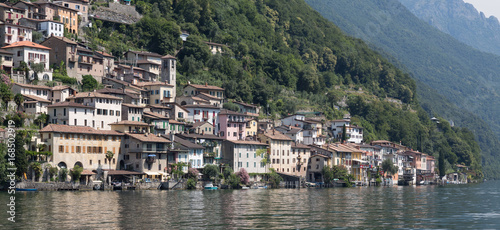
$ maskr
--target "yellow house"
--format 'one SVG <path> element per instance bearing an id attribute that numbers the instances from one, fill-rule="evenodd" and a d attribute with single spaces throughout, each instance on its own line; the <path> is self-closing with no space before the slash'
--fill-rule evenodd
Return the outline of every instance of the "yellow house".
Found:
<path id="1" fill-rule="evenodd" d="M 247 121 L 246 127 L 247 137 L 250 136 L 255 136 L 257 135 L 258 127 L 258 123 L 257 119 L 252 119 Z"/>
<path id="2" fill-rule="evenodd" d="M 333 165 L 341 165 L 345 166 L 348 171 L 348 173 L 353 175 L 356 181 L 363 181 L 365 176 L 364 170 L 362 170 L 362 151 L 354 147 L 344 144 L 329 144 L 327 148 L 334 150 Z"/>

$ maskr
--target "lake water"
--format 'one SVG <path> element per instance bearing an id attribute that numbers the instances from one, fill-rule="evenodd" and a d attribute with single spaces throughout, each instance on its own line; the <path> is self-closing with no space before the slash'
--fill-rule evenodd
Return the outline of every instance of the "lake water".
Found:
<path id="1" fill-rule="evenodd" d="M 97 228 L 110 229 L 170 229 L 203 228 L 215 229 L 230 228 L 288 228 L 430 228 L 453 229 L 500 229 L 500 182 L 494 181 L 478 184 L 441 186 L 369 187 L 317 189 L 243 190 L 190 191 L 95 191 L 73 192 L 19 192 L 16 196 L 16 223 L 8 223 L 7 218 L 7 206 L 9 195 L 5 192 L 0 192 L 0 203 L 3 208 L 0 212 L 0 229 L 93 229 Z"/>

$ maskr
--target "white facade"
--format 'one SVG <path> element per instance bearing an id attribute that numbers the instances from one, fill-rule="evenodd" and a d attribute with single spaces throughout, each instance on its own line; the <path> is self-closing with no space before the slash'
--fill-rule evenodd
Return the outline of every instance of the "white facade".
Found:
<path id="1" fill-rule="evenodd" d="M 22 60 L 23 61 L 28 64 L 30 68 L 32 64 L 44 63 L 44 71 L 38 74 L 38 80 L 52 81 L 52 72 L 49 66 L 49 52 L 50 48 L 45 47 L 32 42 L 23 41 L 23 42 L 14 43 L 8 46 L 2 47 L 12 53 L 13 53 L 13 63 L 15 68 L 19 67 Z M 30 69 L 30 79 L 33 80 L 34 78 L 34 71 Z"/>
<path id="2" fill-rule="evenodd" d="M 238 141 L 235 143 L 233 143 L 233 155 L 234 153 L 233 168 L 234 172 L 238 172 L 242 167 L 249 173 L 267 173 L 267 169 L 265 164 L 261 162 L 262 160 L 262 156 L 258 156 L 256 152 L 260 149 L 265 149 L 268 145 L 257 145 L 250 142 L 248 144 L 243 141 Z"/>
<path id="3" fill-rule="evenodd" d="M 289 116 L 282 119 L 281 118 L 282 125 L 285 125 L 294 127 L 303 128 L 305 119 L 305 117 L 304 115 L 296 114 L 295 115 Z"/>
<path id="4" fill-rule="evenodd" d="M 203 160 L 203 149 L 188 149 L 190 150 L 186 153 L 180 153 L 178 154 L 178 158 L 179 162 L 189 163 L 193 169 L 194 168 L 200 169 L 203 168 L 205 166 Z"/>
<path id="5" fill-rule="evenodd" d="M 38 97 L 46 100 L 50 100 L 51 92 L 52 92 L 50 87 L 46 86 L 32 85 L 16 83 L 12 85 L 12 91 L 14 95 L 18 93 L 25 95 L 29 95 Z"/>
<path id="6" fill-rule="evenodd" d="M 90 122 L 88 126 L 92 127 L 96 129 L 107 130 L 111 130 L 110 123 L 112 123 L 121 121 L 122 99 L 120 98 L 93 92 L 86 92 L 82 93 L 78 93 L 76 96 L 72 96 L 68 98 L 70 102 L 74 102 L 77 103 L 94 108 L 93 114 L 88 114 L 91 118 Z"/>
<path id="7" fill-rule="evenodd" d="M 187 115 L 186 120 L 188 122 L 194 122 L 192 123 L 198 122 L 205 121 L 213 125 L 217 122 L 217 118 L 219 113 L 220 113 L 220 108 L 214 106 L 208 105 L 187 105 L 183 107 L 189 111 Z"/>
<path id="8" fill-rule="evenodd" d="M 77 104 L 63 102 L 61 103 L 57 103 L 53 105 L 48 106 L 48 113 L 50 117 L 50 123 L 55 124 L 67 125 L 76 126 L 86 126 L 90 127 L 95 128 L 95 119 L 94 117 L 95 111 L 92 107 L 88 107 Z"/>
<path id="9" fill-rule="evenodd" d="M 21 26 L 13 24 L 0 24 L 0 29 L 1 45 L 6 45 L 22 41 L 32 41 L 32 31 L 29 27 Z"/>
<path id="10" fill-rule="evenodd" d="M 43 21 L 38 23 L 38 30 L 42 30 L 45 37 L 49 37 L 52 35 L 60 37 L 63 37 L 64 35 L 64 24 L 59 22 L 46 20 L 48 21 Z"/>

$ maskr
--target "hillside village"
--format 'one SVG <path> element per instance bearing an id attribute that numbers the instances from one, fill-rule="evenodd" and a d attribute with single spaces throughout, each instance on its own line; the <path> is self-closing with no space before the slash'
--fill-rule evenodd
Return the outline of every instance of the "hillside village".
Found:
<path id="1" fill-rule="evenodd" d="M 14 95 L 20 94 L 24 97 L 18 108 L 12 100 L 8 106 L 31 117 L 48 115 L 47 121 L 32 138 L 26 150 L 38 152 L 47 151 L 52 153 L 45 159 L 49 165 L 70 169 L 76 166 L 83 167 L 81 182 L 86 183 L 103 178 L 109 182 L 133 178 L 155 181 L 166 181 L 174 177 L 173 170 L 182 163 L 182 171 L 186 173 L 192 168 L 201 173 L 206 165 L 215 165 L 238 172 L 244 169 L 250 176 L 250 181 L 256 183 L 267 180 L 270 173 L 275 172 L 286 181 L 325 183 L 325 168 L 338 167 L 346 170 L 352 177 L 350 182 L 360 185 L 387 184 L 424 184 L 435 183 L 438 177 L 435 168 L 437 164 L 432 153 L 422 153 L 397 143 L 381 140 L 364 143 L 364 129 L 351 121 L 349 114 L 345 114 L 343 119 L 327 120 L 314 114 L 299 113 L 273 120 L 266 116 L 260 106 L 226 98 L 225 89 L 210 83 L 179 85 L 176 79 L 177 60 L 175 54 L 165 55 L 131 49 L 123 54 L 126 59 L 119 59 L 104 51 L 91 50 L 86 44 L 64 36 L 65 33 L 78 34 L 79 23 L 88 23 L 89 2 L 77 0 L 56 1 L 38 1 L 33 3 L 20 1 L 13 5 L 0 3 L 0 14 L 1 68 L 13 81 L 8 83 Z M 67 84 L 46 84 L 55 80 L 53 66 L 64 66 L 57 71 L 63 71 L 80 85 L 90 75 L 103 87 L 89 90 Z M 460 183 L 467 182 L 466 166 L 459 165 L 464 171 L 448 175 L 449 181 Z M 213 55 L 221 55 L 223 45 L 206 41 Z M 41 43 L 33 42 L 33 31 L 42 32 L 44 37 Z M 390 170 L 383 171 L 383 161 L 390 161 L 393 165 Z M 190 35 L 182 33 L 182 39 Z"/>

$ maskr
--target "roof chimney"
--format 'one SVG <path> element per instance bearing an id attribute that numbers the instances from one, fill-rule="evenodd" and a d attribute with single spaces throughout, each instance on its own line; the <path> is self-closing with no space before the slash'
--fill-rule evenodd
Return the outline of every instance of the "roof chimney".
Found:
<path id="1" fill-rule="evenodd" d="M 205 84 L 206 88 L 208 85 L 206 81 Z"/>

